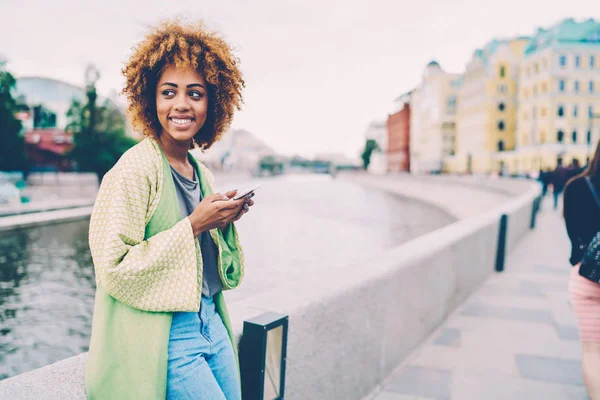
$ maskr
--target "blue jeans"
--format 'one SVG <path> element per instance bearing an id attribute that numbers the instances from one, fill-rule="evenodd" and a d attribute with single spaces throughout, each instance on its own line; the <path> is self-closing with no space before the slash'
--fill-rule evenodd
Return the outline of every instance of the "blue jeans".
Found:
<path id="1" fill-rule="evenodd" d="M 241 400 L 241 388 L 237 364 L 230 339 L 221 318 L 217 312 L 213 298 L 202 297 L 200 312 L 174 312 L 173 316 L 168 347 L 167 400 L 190 400 L 194 399 L 221 400 Z"/>

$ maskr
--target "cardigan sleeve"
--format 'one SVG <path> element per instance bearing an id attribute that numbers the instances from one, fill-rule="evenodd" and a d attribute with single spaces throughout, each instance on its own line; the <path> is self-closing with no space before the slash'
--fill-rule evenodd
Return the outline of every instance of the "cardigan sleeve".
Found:
<path id="1" fill-rule="evenodd" d="M 197 264 L 199 248 L 188 217 L 184 218 L 169 229 L 163 231 L 145 240 L 145 228 L 158 202 L 157 197 L 161 194 L 143 168 L 128 168 L 127 163 L 123 165 L 118 165 L 106 175 L 101 185 L 90 220 L 89 242 L 95 269 L 97 284 L 101 285 L 105 291 L 117 300 L 137 309 L 148 311 L 197 311 L 200 306 L 200 293 Z"/>

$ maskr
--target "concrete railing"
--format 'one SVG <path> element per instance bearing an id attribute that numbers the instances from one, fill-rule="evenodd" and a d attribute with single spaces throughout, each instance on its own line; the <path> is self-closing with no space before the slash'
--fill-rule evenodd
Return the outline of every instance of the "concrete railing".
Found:
<path id="1" fill-rule="evenodd" d="M 283 283 L 272 289 L 228 305 L 236 332 L 241 332 L 242 322 L 268 310 L 289 316 L 286 381 L 286 399 L 357 399 L 367 394 L 378 384 L 421 342 L 494 271 L 499 233 L 500 215 L 508 215 L 506 249 L 511 250 L 529 229 L 534 202 L 540 191 L 538 185 L 529 185 L 523 194 L 488 212 L 462 220 L 403 244 L 385 253 L 374 254 L 369 265 L 323 268 L 319 274 Z M 83 378 L 86 353 L 34 371 L 0 382 L 0 399 L 84 399 Z"/>
<path id="2" fill-rule="evenodd" d="M 530 186 L 527 192 L 503 205 L 482 215 L 462 220 L 403 244 L 383 254 L 374 254 L 370 265 L 350 266 L 342 268 L 323 268 L 318 276 L 308 276 L 302 281 L 296 280 L 230 306 L 234 319 L 239 321 L 248 315 L 269 310 L 289 316 L 289 330 L 286 378 L 286 399 L 357 399 L 367 394 L 379 383 L 421 342 L 426 338 L 494 271 L 499 233 L 499 223 L 502 213 L 508 216 L 506 250 L 511 250 L 529 229 L 534 200 L 539 194 L 539 186 Z"/>

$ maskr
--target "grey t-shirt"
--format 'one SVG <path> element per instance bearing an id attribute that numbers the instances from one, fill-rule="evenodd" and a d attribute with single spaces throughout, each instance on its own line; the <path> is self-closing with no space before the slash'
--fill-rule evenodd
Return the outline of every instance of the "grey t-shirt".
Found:
<path id="1" fill-rule="evenodd" d="M 202 296 L 211 297 L 222 290 L 223 286 L 218 271 L 218 249 L 211 237 L 209 231 L 204 231 L 198 237 L 200 244 L 203 262 Z M 195 169 L 193 181 L 182 175 L 171 166 L 172 175 L 174 180 L 178 200 L 181 214 L 183 218 L 188 217 L 203 198 Z"/>

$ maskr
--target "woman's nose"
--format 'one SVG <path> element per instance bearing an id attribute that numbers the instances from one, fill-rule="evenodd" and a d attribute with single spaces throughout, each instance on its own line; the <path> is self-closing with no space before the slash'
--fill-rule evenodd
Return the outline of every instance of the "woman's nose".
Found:
<path id="1" fill-rule="evenodd" d="M 182 112 L 186 111 L 190 109 L 190 106 L 188 102 L 187 96 L 180 96 L 179 98 L 178 96 L 177 102 L 175 105 L 176 112 L 177 111 Z"/>

